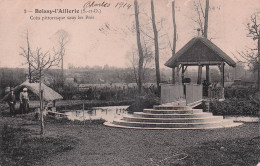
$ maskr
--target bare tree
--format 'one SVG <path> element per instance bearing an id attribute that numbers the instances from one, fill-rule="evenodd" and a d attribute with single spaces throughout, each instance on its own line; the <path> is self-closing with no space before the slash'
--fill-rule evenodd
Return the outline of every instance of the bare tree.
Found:
<path id="1" fill-rule="evenodd" d="M 247 28 L 248 32 L 247 37 L 252 38 L 252 40 L 257 41 L 257 45 L 256 48 L 249 48 L 244 51 L 238 52 L 237 52 L 242 58 L 243 59 L 238 61 L 245 63 L 245 61 L 248 65 L 253 71 L 257 71 L 257 90 L 260 91 L 260 14 L 259 12 L 251 15 L 250 21 L 247 25 Z"/>
<path id="2" fill-rule="evenodd" d="M 194 22 L 199 26 L 198 31 L 198 33 L 200 29 L 203 37 L 208 38 L 208 26 L 209 8 L 209 0 L 204 0 L 206 1 L 205 10 L 203 9 L 201 0 L 197 0 L 199 1 L 193 1 L 194 9 L 196 11 L 197 15 L 197 19 L 193 19 Z M 199 66 L 198 69 L 199 73 L 198 74 L 198 84 L 201 84 L 202 66 Z M 209 82 L 209 65 L 206 65 L 206 81 Z"/>
<path id="3" fill-rule="evenodd" d="M 52 55 L 49 51 L 43 52 L 41 48 L 37 48 L 33 53 L 30 48 L 29 57 L 31 58 L 26 58 L 28 64 L 30 64 L 34 71 L 35 71 L 34 76 L 38 78 L 39 84 L 39 92 L 40 104 L 41 122 L 41 129 L 40 134 L 44 134 L 44 128 L 43 109 L 43 99 L 42 80 L 44 73 L 52 67 L 60 65 L 59 64 L 61 59 L 59 54 L 57 53 L 53 53 Z M 53 52 L 55 52 L 54 50 Z"/>
<path id="4" fill-rule="evenodd" d="M 206 2 L 205 10 L 203 9 L 201 0 L 197 0 L 199 1 L 193 1 L 193 3 L 194 9 L 197 14 L 197 18 L 192 18 L 193 21 L 198 25 L 200 30 L 201 30 L 202 34 L 202 37 L 203 35 L 206 39 L 208 36 L 208 23 L 209 7 L 209 0 L 205 0 Z"/>
<path id="5" fill-rule="evenodd" d="M 144 59 L 142 47 L 141 43 L 140 34 L 139 19 L 138 15 L 139 15 L 138 3 L 137 0 L 134 1 L 135 14 L 136 28 L 137 42 L 139 58 L 138 73 L 138 92 L 140 96 L 142 93 L 143 75 L 143 65 Z"/>
<path id="6" fill-rule="evenodd" d="M 58 41 L 58 51 L 57 51 L 59 54 L 61 58 L 61 67 L 62 83 L 62 87 L 64 87 L 64 58 L 66 51 L 66 46 L 70 39 L 68 32 L 62 29 L 58 30 L 55 34 L 55 35 Z"/>
<path id="7" fill-rule="evenodd" d="M 204 19 L 205 19 L 204 24 L 204 34 L 203 34 L 206 39 L 208 36 L 208 22 L 209 8 L 209 0 L 206 0 L 205 14 Z"/>
<path id="8" fill-rule="evenodd" d="M 154 8 L 154 4 L 153 0 L 151 0 L 151 8 L 152 22 L 154 35 L 154 39 L 155 53 L 155 61 L 156 77 L 157 87 L 158 91 L 160 91 L 160 81 L 161 83 L 160 74 L 159 58 L 159 50 L 158 37 L 158 33 L 156 25 L 155 17 Z M 161 93 L 157 93 L 159 94 Z"/>
<path id="9" fill-rule="evenodd" d="M 153 56 L 153 53 L 151 48 L 152 47 L 147 44 L 147 41 L 143 40 L 142 43 L 144 56 L 143 71 L 142 75 L 143 77 L 143 81 L 147 80 L 146 79 L 147 72 L 148 68 L 151 68 Z M 133 72 L 134 78 L 137 84 L 138 84 L 138 63 L 139 65 L 138 49 L 137 51 L 134 47 L 132 50 L 132 51 L 127 53 L 126 56 L 127 57 L 129 61 Z"/>
<path id="10" fill-rule="evenodd" d="M 30 84 L 32 81 L 32 75 L 34 71 L 31 66 L 30 60 L 31 56 L 30 58 L 31 52 L 31 48 L 29 38 L 29 33 L 27 29 L 26 36 L 26 47 L 20 47 L 22 51 L 20 54 L 22 56 L 26 58 L 26 62 L 28 65 L 28 77 Z"/>

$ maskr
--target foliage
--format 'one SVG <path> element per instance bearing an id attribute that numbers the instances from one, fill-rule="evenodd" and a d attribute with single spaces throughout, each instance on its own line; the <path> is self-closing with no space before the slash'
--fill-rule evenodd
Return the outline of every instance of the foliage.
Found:
<path id="1" fill-rule="evenodd" d="M 89 109 L 91 109 L 93 107 L 110 106 L 128 105 L 129 105 L 133 103 L 133 100 L 114 101 L 101 101 L 93 100 L 91 101 L 85 102 L 85 104 L 84 105 L 86 110 Z M 71 103 L 68 105 L 57 106 L 56 109 L 57 111 L 68 110 L 82 110 L 83 108 L 83 103 L 78 103 L 74 102 L 76 103 Z"/>
<path id="2" fill-rule="evenodd" d="M 25 70 L 23 69 L 17 68 L 13 69 L 9 68 L 0 68 L 0 98 L 2 98 L 5 94 L 5 88 L 8 87 L 14 87 L 20 84 L 25 81 Z"/>
<path id="3" fill-rule="evenodd" d="M 142 112 L 144 108 L 153 108 L 154 105 L 159 105 L 160 103 L 160 98 L 155 95 L 156 94 L 150 93 L 145 94 L 144 96 L 140 96 L 140 98 L 138 95 L 135 99 L 135 102 L 127 108 L 127 111 L 130 112 Z"/>
<path id="4" fill-rule="evenodd" d="M 245 99 L 250 99 L 248 98 L 257 92 L 258 91 L 254 88 L 249 88 L 245 87 L 243 88 L 225 88 L 225 97 L 226 99 L 235 98 L 235 100 L 238 99 L 242 98 Z"/>
<path id="5" fill-rule="evenodd" d="M 215 115 L 235 115 L 252 116 L 258 116 L 259 108 L 259 102 L 258 104 L 253 101 L 254 100 L 247 99 L 231 98 L 233 99 L 228 99 L 222 102 L 216 101 L 210 103 L 210 108 L 211 112 Z"/>
<path id="6" fill-rule="evenodd" d="M 61 152 L 68 151 L 73 149 L 76 142 L 70 138 L 66 137 L 67 138 L 59 137 L 55 138 L 49 137 L 29 137 L 29 130 L 21 128 L 16 128 L 12 126 L 4 125 L 4 126 L 1 132 L 1 152 L 0 165 L 32 165 L 39 164 L 42 160 L 50 155 L 54 155 Z"/>
<path id="7" fill-rule="evenodd" d="M 70 120 L 67 118 L 61 118 L 59 119 L 50 119 L 48 120 L 49 122 L 58 123 L 70 125 L 95 125 L 102 124 L 106 121 L 105 120 L 101 118 L 99 119 L 81 120 L 83 121 L 77 120 Z"/>

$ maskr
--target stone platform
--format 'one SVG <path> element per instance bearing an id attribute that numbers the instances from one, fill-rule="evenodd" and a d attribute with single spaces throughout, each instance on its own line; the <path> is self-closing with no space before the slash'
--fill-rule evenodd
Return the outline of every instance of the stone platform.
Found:
<path id="1" fill-rule="evenodd" d="M 202 109 L 194 109 L 190 106 L 180 106 L 161 105 L 153 107 L 155 108 L 151 109 L 146 109 L 142 112 L 135 112 L 132 114 L 125 115 L 123 118 L 114 120 L 113 122 L 107 122 L 103 125 L 114 127 L 128 128 L 141 129 L 213 129 L 218 128 L 233 127 L 241 125 L 243 123 L 234 123 L 233 120 L 225 119 L 221 116 L 213 116 L 212 113 L 207 112 L 203 112 Z"/>

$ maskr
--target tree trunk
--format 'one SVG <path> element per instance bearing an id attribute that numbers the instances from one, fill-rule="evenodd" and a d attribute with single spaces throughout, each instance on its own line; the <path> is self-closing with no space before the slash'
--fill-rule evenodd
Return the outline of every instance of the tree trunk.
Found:
<path id="1" fill-rule="evenodd" d="M 62 89 L 64 89 L 64 64 L 63 57 L 64 59 L 62 52 L 61 55 L 61 65 L 62 79 Z"/>
<path id="2" fill-rule="evenodd" d="M 151 7 L 152 21 L 154 36 L 155 52 L 155 62 L 156 74 L 157 88 L 160 93 L 160 73 L 159 58 L 159 50 L 158 37 L 158 33 L 155 20 L 154 5 L 154 4 L 153 0 L 151 0 Z M 159 92 L 158 94 L 160 94 Z"/>
<path id="3" fill-rule="evenodd" d="M 29 83 L 33 82 L 32 81 L 31 65 L 30 58 L 30 46 L 29 42 L 28 29 L 27 32 L 27 37 L 26 35 L 27 41 L 27 52 L 28 50 L 27 54 L 28 68 L 28 75 Z"/>
<path id="4" fill-rule="evenodd" d="M 143 52 L 141 44 L 140 34 L 139 21 L 138 15 L 139 15 L 138 7 L 138 3 L 137 0 L 134 1 L 135 11 L 135 16 L 136 26 L 137 42 L 138 50 L 139 54 L 139 58 L 138 73 L 138 92 L 140 96 L 142 93 L 143 76 L 143 60 L 144 62 Z"/>
<path id="5" fill-rule="evenodd" d="M 41 120 L 41 129 L 40 134 L 43 135 L 44 133 L 44 123 L 43 108 L 43 90 L 40 90 L 40 106 Z M 40 89 L 41 87 L 41 82 L 40 84 Z"/>
<path id="6" fill-rule="evenodd" d="M 174 28 L 173 41 L 172 56 L 173 58 L 176 52 L 176 48 L 177 34 L 176 24 L 175 17 L 175 3 L 176 2 L 172 1 L 172 11 L 173 27 Z M 172 71 L 172 84 L 175 84 L 176 81 L 175 78 L 176 80 L 175 75 L 175 68 L 173 68 Z"/>
<path id="7" fill-rule="evenodd" d="M 208 32 L 208 21 L 209 7 L 209 0 L 206 0 L 205 16 L 204 29 L 204 34 L 203 34 L 205 38 L 207 38 Z"/>
<path id="8" fill-rule="evenodd" d="M 258 40 L 257 43 L 258 41 L 257 45 L 258 55 L 257 70 L 257 90 L 260 91 L 260 35 L 257 40 Z"/>
<path id="9" fill-rule="evenodd" d="M 40 134 L 43 135 L 44 133 L 44 125 L 43 110 L 43 105 L 42 98 L 43 100 L 42 94 L 43 96 L 42 91 L 42 84 L 41 86 L 42 82 L 42 72 L 41 67 L 40 56 L 38 52 L 38 63 L 39 79 L 39 91 L 40 105 L 40 109 L 41 123 L 41 127 Z"/>

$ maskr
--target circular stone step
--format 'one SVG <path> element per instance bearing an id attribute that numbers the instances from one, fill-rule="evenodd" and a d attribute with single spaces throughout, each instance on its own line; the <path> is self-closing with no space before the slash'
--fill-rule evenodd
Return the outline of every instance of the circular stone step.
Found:
<path id="1" fill-rule="evenodd" d="M 152 118 L 197 118 L 208 117 L 212 116 L 212 113 L 206 112 L 199 113 L 189 114 L 153 114 L 141 112 L 134 112 L 133 116 L 136 117 Z"/>
<path id="2" fill-rule="evenodd" d="M 192 109 L 191 107 L 187 106 L 176 106 L 162 105 L 159 105 L 152 107 L 156 110 L 179 110 Z"/>
<path id="3" fill-rule="evenodd" d="M 129 122 L 121 120 L 116 120 L 112 122 L 114 125 L 131 127 L 135 127 L 152 128 L 192 128 L 219 128 L 232 125 L 234 121 L 230 120 L 215 121 L 200 123 L 154 123 L 136 122 Z"/>
<path id="4" fill-rule="evenodd" d="M 124 116 L 122 120 L 130 122 L 143 122 L 160 123 L 199 123 L 215 121 L 219 121 L 223 120 L 223 117 L 221 116 L 214 116 L 198 118 L 146 118 L 140 117 Z"/>
<path id="5" fill-rule="evenodd" d="M 177 106 L 162 105 L 158 106 L 154 106 L 154 109 L 146 109 L 142 112 L 135 112 L 131 115 L 125 115 L 122 119 L 114 120 L 112 123 L 110 122 L 103 123 L 108 126 L 125 128 L 146 129 L 208 129 L 228 127 L 232 127 L 237 126 L 242 124 L 240 123 L 233 123 L 233 121 L 224 119 L 222 116 L 213 116 L 212 113 L 205 112 L 201 109 L 193 109 L 188 106 Z"/>
<path id="6" fill-rule="evenodd" d="M 201 113 L 203 112 L 202 109 L 192 109 L 180 110 L 182 109 L 178 110 L 162 110 L 148 109 L 144 109 L 143 111 L 144 113 L 159 114 L 190 114 L 197 113 Z"/>
<path id="7" fill-rule="evenodd" d="M 212 129 L 225 128 L 232 127 L 236 127 L 241 125 L 244 123 L 233 123 L 229 125 L 222 126 L 208 127 L 192 128 L 166 128 L 158 127 L 154 128 L 150 127 L 149 128 L 145 127 L 136 127 L 126 126 L 116 125 L 112 123 L 108 122 L 105 122 L 104 124 L 105 126 L 114 127 L 120 128 L 131 129 L 148 130 L 199 130 Z"/>

